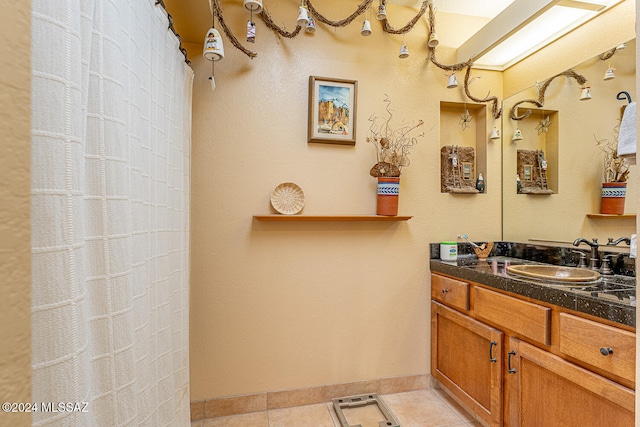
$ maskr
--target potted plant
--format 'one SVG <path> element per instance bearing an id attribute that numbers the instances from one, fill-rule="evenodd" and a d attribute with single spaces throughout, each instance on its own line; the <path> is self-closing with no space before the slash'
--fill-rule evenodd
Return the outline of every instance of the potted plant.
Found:
<path id="1" fill-rule="evenodd" d="M 612 142 L 606 139 L 600 140 L 596 140 L 596 145 L 603 153 L 603 167 L 604 165 L 600 214 L 623 214 L 625 201 L 627 180 L 629 172 L 629 166 L 626 161 L 617 155 L 617 140 L 619 129 L 617 126 L 614 130 L 614 138 Z"/>
<path id="2" fill-rule="evenodd" d="M 377 200 L 377 215 L 396 216 L 398 211 L 399 182 L 403 168 L 409 166 L 410 162 L 409 157 L 410 149 L 417 144 L 417 138 L 425 134 L 414 135 L 417 128 L 425 124 L 421 119 L 414 125 L 402 123 L 396 127 L 391 124 L 393 117 L 393 112 L 390 108 L 391 102 L 386 94 L 385 98 L 387 117 L 377 117 L 374 113 L 369 119 L 370 123 L 369 134 L 366 141 L 372 143 L 376 151 L 376 157 L 377 161 L 370 170 L 370 175 L 378 179 Z"/>

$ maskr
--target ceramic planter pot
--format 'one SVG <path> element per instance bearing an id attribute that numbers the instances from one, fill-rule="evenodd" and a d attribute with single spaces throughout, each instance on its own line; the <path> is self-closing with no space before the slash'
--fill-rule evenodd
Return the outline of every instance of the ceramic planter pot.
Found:
<path id="1" fill-rule="evenodd" d="M 602 183 L 601 214 L 618 214 L 620 215 L 624 214 L 624 210 L 626 191 L 626 182 L 611 182 L 611 183 Z"/>
<path id="2" fill-rule="evenodd" d="M 378 177 L 377 196 L 377 215 L 392 216 L 396 216 L 398 213 L 398 208 L 399 186 L 400 177 Z"/>

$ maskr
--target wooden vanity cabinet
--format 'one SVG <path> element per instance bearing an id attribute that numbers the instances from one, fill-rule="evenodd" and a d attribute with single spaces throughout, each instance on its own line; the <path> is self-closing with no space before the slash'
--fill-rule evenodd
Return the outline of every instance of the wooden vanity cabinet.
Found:
<path id="1" fill-rule="evenodd" d="M 634 427 L 634 415 L 635 393 L 631 390 L 551 353 L 514 338 L 510 338 L 508 346 L 508 393 L 506 397 L 507 416 L 506 425 L 526 427 L 549 426 L 577 427 L 600 426 Z"/>
<path id="2" fill-rule="evenodd" d="M 501 425 L 503 393 L 502 386 L 503 373 L 502 364 L 503 333 L 491 327 L 436 302 L 432 302 L 432 343 L 431 374 L 465 406 L 488 425 L 495 426 Z"/>
<path id="3" fill-rule="evenodd" d="M 458 279 L 432 273 L 432 299 L 431 374 L 457 400 L 487 426 L 570 426 L 583 427 L 609 425 L 618 427 L 634 425 L 634 390 L 625 386 L 635 387 L 635 333 L 539 304 Z M 604 347 L 613 351 L 606 356 L 599 351 Z"/>

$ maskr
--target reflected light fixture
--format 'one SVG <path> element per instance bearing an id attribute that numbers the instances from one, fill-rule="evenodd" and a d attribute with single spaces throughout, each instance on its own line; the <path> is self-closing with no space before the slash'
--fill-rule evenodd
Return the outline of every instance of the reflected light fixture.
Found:
<path id="1" fill-rule="evenodd" d="M 510 5 L 471 37 L 457 49 L 457 61 L 465 61 L 471 59 L 474 63 L 474 67 L 487 69 L 502 70 L 507 68 L 528 56 L 622 1 L 622 0 L 514 0 Z"/>

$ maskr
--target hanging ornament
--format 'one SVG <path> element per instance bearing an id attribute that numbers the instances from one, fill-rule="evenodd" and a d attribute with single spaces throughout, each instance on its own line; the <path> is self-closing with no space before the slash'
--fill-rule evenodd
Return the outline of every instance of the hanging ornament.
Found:
<path id="1" fill-rule="evenodd" d="M 215 61 L 220 60 L 224 58 L 224 48 L 221 36 L 219 32 L 215 28 L 211 27 L 208 31 L 205 37 L 203 53 L 204 58 L 211 61 Z"/>
<path id="2" fill-rule="evenodd" d="M 308 11 L 305 5 L 304 4 L 304 0 L 302 0 L 300 8 L 299 6 L 297 21 L 297 25 L 304 28 L 306 27 L 309 21 Z"/>
<path id="3" fill-rule="evenodd" d="M 409 52 L 406 44 L 403 42 L 401 46 L 399 54 L 399 58 L 404 59 L 408 57 L 409 57 Z"/>
<path id="4" fill-rule="evenodd" d="M 458 83 L 454 72 L 453 74 L 449 75 L 448 79 L 447 88 L 454 88 L 458 87 Z"/>
<path id="5" fill-rule="evenodd" d="M 611 64 L 609 61 L 609 67 L 605 72 L 605 76 L 604 74 L 603 80 L 610 80 L 615 78 L 615 74 L 614 73 L 616 69 L 612 67 L 611 68 Z"/>
<path id="6" fill-rule="evenodd" d="M 581 88 L 581 95 L 580 100 L 588 100 L 592 99 L 592 98 L 589 85 Z"/>
<path id="7" fill-rule="evenodd" d="M 471 122 L 473 117 L 472 117 L 468 111 L 469 110 L 465 108 L 465 110 L 463 114 L 461 114 L 461 119 L 459 123 L 463 131 L 468 127 L 471 127 Z"/>
<path id="8" fill-rule="evenodd" d="M 313 33 L 316 31 L 316 27 L 315 20 L 312 16 L 309 16 L 308 19 L 309 19 L 305 30 L 308 33 Z"/>
<path id="9" fill-rule="evenodd" d="M 371 25 L 370 21 L 369 20 L 365 20 L 363 23 L 363 25 L 361 31 L 361 35 L 364 36 L 368 36 L 372 34 Z"/>
<path id="10" fill-rule="evenodd" d="M 386 18 L 386 7 L 382 2 L 382 0 L 380 0 L 379 5 L 377 9 L 376 19 L 379 20 L 385 20 Z"/>
<path id="11" fill-rule="evenodd" d="M 494 127 L 491 133 L 490 138 L 491 140 L 495 140 L 500 139 L 500 131 L 495 127 Z"/>
<path id="12" fill-rule="evenodd" d="M 523 140 L 523 136 L 521 130 L 518 128 L 517 128 L 514 133 L 512 140 L 513 141 Z"/>
<path id="13" fill-rule="evenodd" d="M 255 43 L 256 33 L 256 27 L 255 22 L 251 21 L 250 19 L 247 23 L 247 34 L 246 38 L 247 42 L 254 43 Z"/>
<path id="14" fill-rule="evenodd" d="M 433 48 L 437 47 L 439 43 L 439 40 L 436 33 L 431 33 L 429 37 L 428 43 L 428 47 Z"/>
<path id="15" fill-rule="evenodd" d="M 262 11 L 263 7 L 262 0 L 244 0 L 244 7 L 252 12 L 259 13 Z"/>
<path id="16" fill-rule="evenodd" d="M 212 63 L 211 75 L 209 78 L 212 92 L 215 91 L 216 85 L 215 79 L 214 76 L 214 66 L 215 62 L 213 60 Z"/>
<path id="17" fill-rule="evenodd" d="M 549 116 L 546 116 L 546 117 L 542 119 L 536 128 L 537 132 L 538 130 L 538 135 L 542 134 L 543 132 L 548 133 L 551 122 Z"/>

